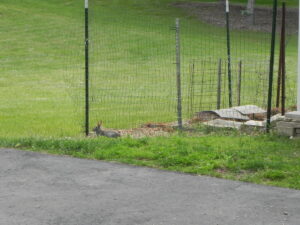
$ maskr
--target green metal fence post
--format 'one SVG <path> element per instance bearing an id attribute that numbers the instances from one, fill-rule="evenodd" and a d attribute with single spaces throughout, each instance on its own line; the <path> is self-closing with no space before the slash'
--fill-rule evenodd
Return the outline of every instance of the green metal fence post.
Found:
<path id="1" fill-rule="evenodd" d="M 267 124 L 266 131 L 268 132 L 270 131 L 271 119 L 272 100 L 273 82 L 274 63 L 275 48 L 276 30 L 277 9 L 277 0 L 273 0 L 273 12 L 272 27 L 271 46 L 270 60 L 269 77 L 268 99 L 267 116 Z"/>
<path id="2" fill-rule="evenodd" d="M 232 107 L 232 87 L 231 70 L 231 54 L 230 37 L 230 32 L 229 15 L 229 0 L 226 0 L 226 23 L 227 41 L 227 51 L 228 69 L 228 79 L 229 97 L 229 107 Z"/>
<path id="3" fill-rule="evenodd" d="M 181 129 L 182 129 L 182 105 L 181 86 L 181 61 L 180 42 L 180 21 L 178 17 L 176 20 L 176 68 L 177 86 L 177 110 L 178 128 Z"/>
<path id="4" fill-rule="evenodd" d="M 87 137 L 89 134 L 89 13 L 88 0 L 85 0 L 85 133 Z"/>

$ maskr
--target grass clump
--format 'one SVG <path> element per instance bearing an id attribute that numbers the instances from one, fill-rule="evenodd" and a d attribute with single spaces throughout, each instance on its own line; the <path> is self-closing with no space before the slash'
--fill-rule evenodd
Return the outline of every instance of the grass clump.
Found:
<path id="1" fill-rule="evenodd" d="M 287 177 L 287 176 L 284 172 L 275 170 L 272 170 L 265 172 L 263 176 L 264 176 L 264 178 L 275 181 L 277 180 L 281 180 Z"/>
<path id="2" fill-rule="evenodd" d="M 0 146 L 4 147 L 30 150 L 40 152 L 45 152 L 50 154 L 65 155 L 82 158 L 120 162 L 135 165 L 188 173 L 206 175 L 224 178 L 277 186 L 300 189 L 300 140 L 290 140 L 286 138 L 270 135 L 254 136 L 222 136 L 190 137 L 176 135 L 171 137 L 161 137 L 134 139 L 130 138 L 110 139 L 103 137 L 95 139 L 49 138 L 50 139 L 32 138 L 0 138 Z"/>

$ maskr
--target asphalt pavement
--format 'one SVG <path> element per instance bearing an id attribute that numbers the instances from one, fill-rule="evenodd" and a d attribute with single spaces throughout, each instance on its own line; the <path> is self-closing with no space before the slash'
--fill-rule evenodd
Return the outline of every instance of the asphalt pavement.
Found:
<path id="1" fill-rule="evenodd" d="M 122 225 L 300 225 L 300 191 L 252 184 L 201 176 L 195 176 L 153 169 L 99 161 L 79 159 L 61 156 L 54 156 L 26 151 L 7 149 L 0 149 L 0 225 L 9 225 Z"/>

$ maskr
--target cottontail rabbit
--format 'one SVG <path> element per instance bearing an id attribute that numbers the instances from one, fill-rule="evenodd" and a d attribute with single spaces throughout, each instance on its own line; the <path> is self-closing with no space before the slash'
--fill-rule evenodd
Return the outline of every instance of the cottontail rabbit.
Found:
<path id="1" fill-rule="evenodd" d="M 102 122 L 101 120 L 93 130 L 96 134 L 98 136 L 105 136 L 111 138 L 116 138 L 120 137 L 120 135 L 117 131 L 109 130 L 102 130 L 101 125 L 102 127 Z"/>

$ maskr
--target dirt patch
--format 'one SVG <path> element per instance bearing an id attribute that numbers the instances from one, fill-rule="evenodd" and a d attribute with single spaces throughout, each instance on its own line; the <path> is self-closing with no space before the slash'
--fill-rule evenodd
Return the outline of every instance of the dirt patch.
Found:
<path id="1" fill-rule="evenodd" d="M 271 32 L 272 24 L 272 7 L 256 7 L 255 12 L 255 23 L 254 25 L 249 22 L 249 15 L 245 14 L 246 5 L 232 4 L 230 7 L 230 25 L 232 29 L 241 30 L 246 30 L 267 32 Z M 221 27 L 225 27 L 225 7 L 223 3 L 212 3 L 190 2 L 176 2 L 171 5 L 182 9 L 190 15 L 195 16 L 201 21 L 210 24 L 216 25 Z M 286 28 L 288 34 L 294 34 L 298 32 L 298 8 L 287 8 L 286 17 Z M 278 24 L 277 29 L 281 28 L 281 9 L 278 9 L 278 16 L 277 20 Z"/>
<path id="2" fill-rule="evenodd" d="M 174 133 L 176 129 L 174 125 L 176 123 L 154 123 L 150 122 L 152 123 L 147 123 L 142 125 L 140 128 L 127 129 L 113 130 L 119 133 L 121 137 L 128 137 L 137 138 L 150 137 L 165 136 L 169 136 L 173 133 Z M 92 138 L 96 138 L 97 136 L 95 132 L 91 132 L 89 136 Z"/>
<path id="3" fill-rule="evenodd" d="M 122 137 L 127 137 L 138 138 L 149 137 L 166 136 L 170 136 L 173 131 L 161 128 L 134 128 L 136 129 L 123 130 L 119 130 L 120 133 Z"/>
<path id="4" fill-rule="evenodd" d="M 127 137 L 138 138 L 151 137 L 166 136 L 170 136 L 175 130 L 170 129 L 166 129 L 157 127 L 158 128 L 147 128 L 142 127 L 142 128 L 125 129 L 119 130 L 113 130 L 119 133 L 121 137 Z M 89 135 L 90 138 L 96 138 L 98 137 L 95 132 L 90 132 Z"/>

